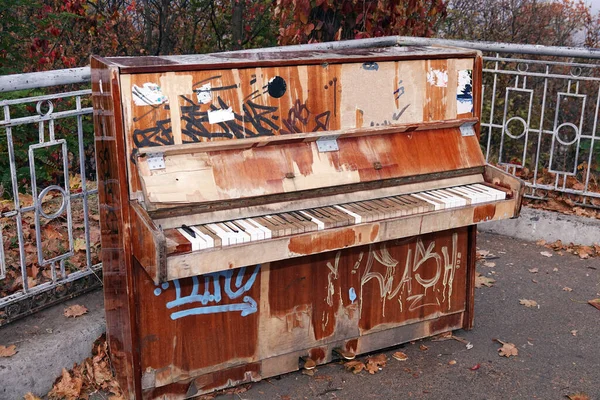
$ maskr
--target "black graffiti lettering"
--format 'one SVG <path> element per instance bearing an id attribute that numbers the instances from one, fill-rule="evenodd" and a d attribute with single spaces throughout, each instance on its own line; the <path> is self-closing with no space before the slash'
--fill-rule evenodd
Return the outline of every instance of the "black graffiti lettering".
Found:
<path id="1" fill-rule="evenodd" d="M 269 136 L 274 135 L 279 128 L 279 126 L 267 117 L 271 114 L 275 113 L 279 108 L 272 106 L 267 106 L 256 104 L 251 101 L 249 101 L 243 105 L 244 115 L 246 119 L 250 122 L 256 131 L 256 135 L 261 136 Z M 272 116 L 271 118 L 276 119 Z"/>
<path id="2" fill-rule="evenodd" d="M 327 131 L 328 129 L 331 112 L 330 111 L 326 111 L 320 114 L 319 114 L 315 117 L 315 121 L 316 125 L 313 131 L 313 132 L 322 131 Z"/>

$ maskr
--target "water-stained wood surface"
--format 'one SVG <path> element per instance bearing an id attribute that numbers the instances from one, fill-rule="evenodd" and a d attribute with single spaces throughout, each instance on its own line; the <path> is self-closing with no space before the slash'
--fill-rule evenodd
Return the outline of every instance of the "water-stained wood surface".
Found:
<path id="1" fill-rule="evenodd" d="M 133 154 L 139 149 L 157 146 L 174 146 L 197 143 L 206 143 L 231 139 L 251 139 L 284 135 L 312 134 L 322 132 L 336 133 L 362 129 L 412 125 L 425 122 L 434 124 L 446 121 L 467 120 L 473 117 L 473 112 L 457 114 L 458 76 L 460 71 L 473 69 L 473 58 L 452 58 L 435 60 L 418 60 L 268 67 L 121 75 L 127 146 L 127 152 Z M 132 195 L 142 189 L 131 158 L 128 164 Z M 234 161 L 243 155 L 235 151 L 223 160 L 227 170 L 239 171 L 239 162 Z M 302 167 L 315 156 L 303 150 L 296 160 L 299 173 L 306 174 Z M 347 145 L 365 146 L 365 143 L 348 141 Z M 289 161 L 282 160 L 290 170 L 294 167 Z"/>
<path id="2" fill-rule="evenodd" d="M 466 305 L 468 269 L 473 267 L 473 249 L 469 245 L 469 227 L 331 252 L 312 256 L 280 261 L 154 284 L 137 262 L 134 267 L 136 284 L 138 325 L 143 389 L 148 393 L 170 393 L 175 398 L 183 398 L 182 393 L 201 393 L 227 384 L 214 373 L 232 378 L 230 384 L 267 377 L 297 368 L 299 356 L 313 355 L 316 362 L 323 363 L 332 360 L 331 350 L 335 345 L 359 353 L 370 350 L 379 336 L 367 339 L 370 335 L 381 334 L 388 338 L 394 329 L 405 329 L 411 335 L 396 335 L 404 340 L 413 340 L 430 332 L 403 328 L 456 314 L 454 319 L 442 320 L 434 327 L 437 332 L 461 326 Z"/>

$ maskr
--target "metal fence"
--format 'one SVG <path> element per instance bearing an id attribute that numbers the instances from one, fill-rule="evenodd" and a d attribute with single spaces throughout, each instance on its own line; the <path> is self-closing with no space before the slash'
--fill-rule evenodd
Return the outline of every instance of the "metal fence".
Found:
<path id="1" fill-rule="evenodd" d="M 93 161 L 93 127 L 91 121 L 90 90 L 81 90 L 19 98 L 20 90 L 68 84 L 89 84 L 89 69 L 82 69 L 0 77 L 0 93 L 9 92 L 13 99 L 0 101 L 4 115 L 0 123 L 0 266 L 0 325 L 100 285 L 99 238 L 95 165 Z M 312 49 L 332 49 L 401 44 L 458 46 L 478 49 L 484 52 L 484 79 L 481 146 L 487 160 L 526 180 L 528 189 L 526 197 L 541 199 L 559 196 L 568 197 L 572 204 L 600 208 L 600 135 L 597 131 L 600 100 L 599 52 L 595 50 L 401 37 L 389 37 L 357 42 L 353 41 L 310 45 Z"/>

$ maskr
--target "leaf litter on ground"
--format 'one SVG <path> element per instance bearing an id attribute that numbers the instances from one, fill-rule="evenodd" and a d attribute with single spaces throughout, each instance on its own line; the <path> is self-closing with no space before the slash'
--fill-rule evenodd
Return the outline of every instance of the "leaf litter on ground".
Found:
<path id="1" fill-rule="evenodd" d="M 502 347 L 498 349 L 499 355 L 500 356 L 504 356 L 508 358 L 512 356 L 517 356 L 518 354 L 518 350 L 514 344 L 508 342 L 504 342 L 498 339 L 492 339 L 495 341 L 503 345 L 502 346 Z"/>
<path id="2" fill-rule="evenodd" d="M 495 282 L 495 279 L 486 277 L 477 272 L 476 271 L 475 286 L 477 288 L 481 288 L 482 286 L 491 287 L 492 287 Z"/>
<path id="3" fill-rule="evenodd" d="M 539 306 L 536 301 L 527 299 L 520 299 L 519 302 L 520 304 L 525 306 L 526 307 L 531 308 L 535 307 L 539 308 Z"/>
<path id="4" fill-rule="evenodd" d="M 4 358 L 11 357 L 17 353 L 16 346 L 17 345 L 10 345 L 8 346 L 0 345 L 0 357 L 6 357 Z"/>
<path id="5" fill-rule="evenodd" d="M 88 309 L 84 306 L 80 305 L 73 305 L 66 308 L 65 308 L 64 312 L 64 316 L 69 317 L 78 317 L 87 313 Z"/>

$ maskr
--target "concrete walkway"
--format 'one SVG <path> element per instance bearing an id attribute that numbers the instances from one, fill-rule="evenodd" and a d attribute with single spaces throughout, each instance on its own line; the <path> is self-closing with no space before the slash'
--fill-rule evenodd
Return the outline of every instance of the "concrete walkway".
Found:
<path id="1" fill-rule="evenodd" d="M 476 325 L 473 331 L 456 331 L 455 335 L 469 341 L 474 347 L 469 350 L 457 340 L 419 342 L 387 351 L 388 365 L 373 376 L 365 372 L 355 375 L 335 363 L 319 367 L 313 378 L 297 372 L 254 384 L 247 392 L 231 395 L 221 395 L 218 399 L 391 399 L 410 398 L 443 399 L 561 399 L 568 394 L 585 391 L 592 399 L 600 399 L 600 311 L 586 303 L 589 299 L 600 298 L 600 258 L 582 260 L 570 254 L 560 255 L 534 243 L 488 233 L 478 235 L 478 249 L 491 251 L 495 268 L 478 264 L 478 272 L 496 280 L 495 286 L 476 289 Z M 104 330 L 102 293 L 97 291 L 54 307 L 0 329 L 0 345 L 16 344 L 19 352 L 11 358 L 0 358 L 0 399 L 20 399 L 28 391 L 41 395 L 47 393 L 63 366 L 71 367 L 74 361 L 80 362 L 88 356 L 93 342 Z M 508 358 L 498 356 L 495 338 L 516 344 L 519 356 Z M 83 304 L 89 309 L 89 314 L 76 318 L 67 318 L 62 315 L 64 308 L 72 304 Z M 408 361 L 400 362 L 389 356 L 400 349 L 408 355 Z M 540 308 L 527 308 L 519 303 L 520 299 L 536 300 Z M 542 256 L 543 251 L 552 252 L 552 257 Z M 427 351 L 420 350 L 421 343 L 427 346 Z M 600 231 L 594 231 L 600 241 Z M 529 272 L 537 267 L 538 273 Z"/>

